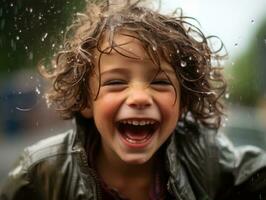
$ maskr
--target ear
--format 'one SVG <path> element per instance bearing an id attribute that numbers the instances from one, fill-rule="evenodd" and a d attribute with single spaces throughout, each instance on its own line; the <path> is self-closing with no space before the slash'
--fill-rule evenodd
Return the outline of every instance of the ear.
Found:
<path id="1" fill-rule="evenodd" d="M 86 118 L 92 118 L 93 114 L 92 109 L 88 107 L 87 107 L 81 111 L 82 116 Z"/>

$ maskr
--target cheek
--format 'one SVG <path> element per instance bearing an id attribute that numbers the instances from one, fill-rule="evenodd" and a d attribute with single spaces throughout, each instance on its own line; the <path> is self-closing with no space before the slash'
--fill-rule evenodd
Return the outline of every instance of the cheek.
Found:
<path id="1" fill-rule="evenodd" d="M 165 119 L 170 122 L 177 122 L 178 119 L 180 114 L 180 101 L 179 97 L 176 97 L 175 94 L 169 93 L 171 94 L 160 94 L 157 99 L 157 101 L 160 106 L 161 111 L 164 118 Z"/>
<path id="2" fill-rule="evenodd" d="M 93 113 L 95 120 L 102 119 L 109 119 L 108 122 L 110 119 L 114 119 L 114 117 L 116 113 L 121 102 L 119 96 L 110 94 L 105 94 L 107 95 L 99 95 L 93 105 Z"/>

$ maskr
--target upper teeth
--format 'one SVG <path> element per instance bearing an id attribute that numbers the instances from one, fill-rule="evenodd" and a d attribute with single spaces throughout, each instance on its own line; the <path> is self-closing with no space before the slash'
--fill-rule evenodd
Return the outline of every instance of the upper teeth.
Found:
<path id="1" fill-rule="evenodd" d="M 121 120 L 123 121 L 119 121 L 124 124 L 141 125 L 146 125 L 153 124 L 156 122 L 153 120 Z"/>

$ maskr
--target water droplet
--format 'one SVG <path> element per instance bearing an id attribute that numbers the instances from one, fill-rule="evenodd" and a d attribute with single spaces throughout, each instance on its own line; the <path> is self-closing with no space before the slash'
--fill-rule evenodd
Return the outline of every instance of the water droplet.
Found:
<path id="1" fill-rule="evenodd" d="M 176 53 L 179 54 L 180 52 L 179 48 L 178 50 L 177 48 Z"/>
<path id="2" fill-rule="evenodd" d="M 29 11 L 31 14 L 33 12 L 33 8 L 30 8 Z"/>
<path id="3" fill-rule="evenodd" d="M 253 18 L 251 21 L 252 25 L 255 21 Z"/>
<path id="4" fill-rule="evenodd" d="M 41 20 L 42 18 L 41 14 L 40 16 L 39 14 L 38 19 Z"/>
<path id="5" fill-rule="evenodd" d="M 15 52 L 16 48 L 16 44 L 14 40 L 12 38 L 11 41 L 11 47 Z"/>
<path id="6" fill-rule="evenodd" d="M 45 40 L 48 35 L 48 33 L 45 33 L 43 37 L 41 39 L 42 42 Z"/>
<path id="7" fill-rule="evenodd" d="M 25 50 L 28 50 L 28 46 L 25 46 Z"/>
<path id="8" fill-rule="evenodd" d="M 152 46 L 152 50 L 155 51 L 158 49 L 154 46 Z"/>
<path id="9" fill-rule="evenodd" d="M 18 94 L 22 94 L 21 90 L 20 92 L 19 90 Z"/>
<path id="10" fill-rule="evenodd" d="M 62 29 L 60 33 L 63 34 L 64 32 Z"/>
<path id="11" fill-rule="evenodd" d="M 63 45 L 60 45 L 59 48 L 62 49 L 63 47 Z"/>
<path id="12" fill-rule="evenodd" d="M 33 58 L 33 53 L 31 51 L 29 54 L 29 59 L 32 60 Z"/>
<path id="13" fill-rule="evenodd" d="M 17 110 L 25 112 L 32 110 L 32 108 L 24 108 L 16 107 Z"/>
<path id="14" fill-rule="evenodd" d="M 234 46 L 237 47 L 238 45 L 238 43 L 235 43 Z"/>
<path id="15" fill-rule="evenodd" d="M 187 65 L 188 64 L 184 61 L 181 61 L 181 67 L 186 67 Z"/>
<path id="16" fill-rule="evenodd" d="M 33 78 L 33 76 L 30 76 L 31 81 Z"/>
<path id="17" fill-rule="evenodd" d="M 12 2 L 10 5 L 10 7 L 13 7 L 14 6 Z"/>
<path id="18" fill-rule="evenodd" d="M 189 56 L 189 60 L 191 61 L 192 60 L 192 56 Z"/>
<path id="19" fill-rule="evenodd" d="M 54 42 L 52 45 L 52 48 L 56 47 L 55 46 Z"/>
<path id="20" fill-rule="evenodd" d="M 5 19 L 2 19 L 1 22 L 0 26 L 2 30 L 4 29 L 5 25 Z"/>
<path id="21" fill-rule="evenodd" d="M 40 91 L 38 87 L 36 87 L 35 90 L 38 95 L 40 94 Z"/>
<path id="22" fill-rule="evenodd" d="M 16 40 L 19 40 L 21 38 L 18 36 L 16 36 Z"/>
<path id="23" fill-rule="evenodd" d="M 229 99 L 230 95 L 229 93 L 226 93 L 225 96 L 226 99 Z"/>

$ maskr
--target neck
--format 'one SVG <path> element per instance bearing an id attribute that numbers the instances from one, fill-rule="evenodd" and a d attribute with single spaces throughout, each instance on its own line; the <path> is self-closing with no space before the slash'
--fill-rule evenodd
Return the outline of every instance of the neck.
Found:
<path id="1" fill-rule="evenodd" d="M 147 200 L 151 186 L 154 181 L 155 165 L 155 159 L 153 158 L 142 164 L 130 164 L 123 161 L 117 156 L 109 156 L 103 151 L 105 150 L 100 150 L 98 157 L 97 164 L 97 170 L 101 177 L 104 181 L 109 187 L 114 188 L 119 191 L 119 193 L 127 197 L 133 196 L 130 194 L 139 193 L 141 190 L 143 195 L 144 193 Z M 137 198 L 140 199 L 140 197 Z"/>

